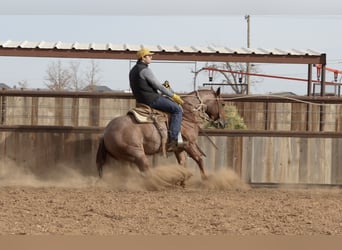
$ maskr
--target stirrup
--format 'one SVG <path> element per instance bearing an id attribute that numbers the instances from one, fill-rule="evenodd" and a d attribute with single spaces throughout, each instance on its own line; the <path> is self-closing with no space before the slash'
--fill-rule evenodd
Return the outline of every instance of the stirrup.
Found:
<path id="1" fill-rule="evenodd" d="M 167 144 L 166 149 L 167 152 L 171 152 L 177 150 L 178 148 L 178 144 L 176 140 L 173 140 L 171 141 Z"/>
<path id="2" fill-rule="evenodd" d="M 187 141 L 183 141 L 183 139 L 180 143 L 178 140 L 177 147 L 179 148 L 183 148 L 188 145 L 189 145 L 189 142 Z"/>

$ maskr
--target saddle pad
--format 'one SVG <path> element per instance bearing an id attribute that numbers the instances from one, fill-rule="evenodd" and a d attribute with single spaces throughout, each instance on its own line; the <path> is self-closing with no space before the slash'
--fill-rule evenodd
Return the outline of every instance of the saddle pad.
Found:
<path id="1" fill-rule="evenodd" d="M 136 107 L 128 111 L 128 115 L 129 113 L 133 114 L 134 117 L 138 123 L 151 123 L 158 122 L 156 123 L 162 122 L 166 122 L 168 121 L 168 117 L 167 113 L 151 108 L 149 106 L 142 104 L 138 103 Z"/>
<path id="2" fill-rule="evenodd" d="M 149 114 L 143 114 L 139 112 L 134 109 L 132 109 L 128 111 L 129 114 L 133 114 L 134 117 L 138 123 L 152 123 L 155 122 L 151 119 Z"/>

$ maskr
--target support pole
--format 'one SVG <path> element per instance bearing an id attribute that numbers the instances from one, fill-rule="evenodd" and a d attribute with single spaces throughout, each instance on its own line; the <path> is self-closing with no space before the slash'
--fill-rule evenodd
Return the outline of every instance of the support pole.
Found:
<path id="1" fill-rule="evenodd" d="M 247 74 L 246 77 L 247 89 L 246 93 L 247 95 L 250 94 L 250 74 L 249 76 L 250 70 L 250 64 L 249 61 L 246 65 L 246 70 Z M 247 48 L 250 48 L 250 15 L 245 15 L 245 20 L 247 20 Z"/>
<path id="2" fill-rule="evenodd" d="M 308 64 L 308 77 L 307 92 L 307 96 L 311 96 L 312 90 L 312 64 Z"/>
<path id="3" fill-rule="evenodd" d="M 325 96 L 325 86 L 326 66 L 325 64 L 322 64 L 321 73 L 321 96 Z"/>

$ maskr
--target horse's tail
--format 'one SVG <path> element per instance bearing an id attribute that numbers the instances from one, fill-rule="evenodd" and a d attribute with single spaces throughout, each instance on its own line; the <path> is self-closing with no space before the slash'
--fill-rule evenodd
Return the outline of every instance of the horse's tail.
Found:
<path id="1" fill-rule="evenodd" d="M 99 176 L 101 178 L 103 174 L 103 166 L 106 160 L 107 151 L 106 150 L 104 142 L 104 138 L 102 137 L 101 136 L 97 152 L 96 159 L 96 163 Z"/>

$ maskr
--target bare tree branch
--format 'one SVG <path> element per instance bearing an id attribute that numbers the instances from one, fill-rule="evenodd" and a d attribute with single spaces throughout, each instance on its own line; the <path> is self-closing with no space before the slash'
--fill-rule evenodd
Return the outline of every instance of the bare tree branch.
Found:
<path id="1" fill-rule="evenodd" d="M 69 66 L 70 64 L 70 71 L 71 75 L 70 84 L 73 89 L 77 91 L 83 89 L 85 86 L 84 80 L 83 79 L 79 77 L 79 74 L 80 62 L 70 61 Z"/>
<path id="2" fill-rule="evenodd" d="M 69 70 L 62 67 L 62 64 L 60 60 L 56 61 L 58 62 L 53 62 L 48 66 L 47 73 L 46 81 L 47 81 L 45 84 L 49 89 L 54 90 L 61 90 L 70 89 L 71 74 Z"/>
<path id="3" fill-rule="evenodd" d="M 93 60 L 91 60 L 90 64 L 90 68 L 86 73 L 86 77 L 85 81 L 91 91 L 94 91 L 100 80 L 100 78 L 98 75 L 100 71 L 100 69 L 98 63 Z"/>
<path id="4" fill-rule="evenodd" d="M 24 89 L 28 88 L 28 84 L 29 85 L 27 80 L 23 80 L 18 82 L 18 86 L 20 89 Z"/>

